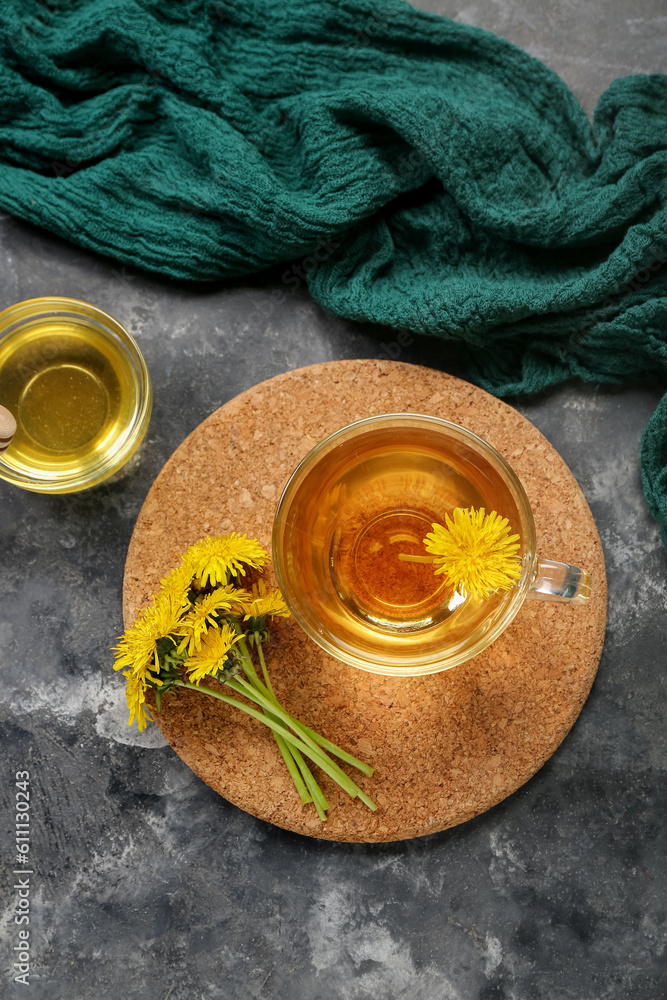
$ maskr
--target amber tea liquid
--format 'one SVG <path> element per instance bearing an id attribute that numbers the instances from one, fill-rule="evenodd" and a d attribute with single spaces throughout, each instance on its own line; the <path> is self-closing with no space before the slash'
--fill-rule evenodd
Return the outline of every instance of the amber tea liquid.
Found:
<path id="1" fill-rule="evenodd" d="M 457 506 L 499 511 L 518 531 L 520 520 L 515 500 L 499 474 L 474 451 L 458 441 L 446 439 L 440 429 L 404 427 L 370 429 L 361 436 L 343 442 L 319 460 L 302 479 L 291 500 L 283 538 L 283 558 L 295 602 L 312 608 L 311 626 L 333 632 L 352 646 L 391 653 L 398 645 L 443 644 L 454 646 L 483 624 L 508 595 L 493 595 L 483 602 L 464 598 L 434 573 L 434 565 L 400 557 L 426 555 L 423 540 L 435 521 L 442 524 Z"/>
<path id="2" fill-rule="evenodd" d="M 102 460 L 113 460 L 114 453 L 123 447 L 139 397 L 140 388 L 136 370 L 126 355 L 91 322 L 70 318 L 39 319 L 25 324 L 0 342 L 0 400 L 15 416 L 18 427 L 12 443 L 3 456 L 4 463 L 18 472 L 53 482 L 77 472 L 83 475 Z"/>

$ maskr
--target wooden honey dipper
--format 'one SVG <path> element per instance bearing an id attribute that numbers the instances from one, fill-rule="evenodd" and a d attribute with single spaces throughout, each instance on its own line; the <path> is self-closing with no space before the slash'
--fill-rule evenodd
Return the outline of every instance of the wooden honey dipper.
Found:
<path id="1" fill-rule="evenodd" d="M 6 408 L 0 405 L 0 454 L 2 454 L 8 447 L 17 429 L 17 424 L 15 419 L 11 412 Z"/>

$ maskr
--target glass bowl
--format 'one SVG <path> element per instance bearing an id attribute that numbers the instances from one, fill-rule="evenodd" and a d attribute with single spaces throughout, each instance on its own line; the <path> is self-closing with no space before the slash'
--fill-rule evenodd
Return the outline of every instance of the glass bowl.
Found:
<path id="1" fill-rule="evenodd" d="M 148 370 L 137 343 L 116 319 L 93 305 L 70 298 L 44 297 L 20 302 L 0 312 L 0 404 L 8 408 L 17 420 L 17 431 L 7 450 L 0 457 L 0 478 L 29 491 L 44 493 L 70 493 L 96 485 L 116 473 L 134 455 L 148 427 L 152 406 L 152 392 Z"/>

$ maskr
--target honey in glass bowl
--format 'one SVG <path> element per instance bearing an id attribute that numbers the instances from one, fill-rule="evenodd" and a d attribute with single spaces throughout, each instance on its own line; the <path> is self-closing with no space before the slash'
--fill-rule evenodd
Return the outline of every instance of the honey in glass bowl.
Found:
<path id="1" fill-rule="evenodd" d="M 152 397 L 149 376 L 142 356 L 133 338 L 115 319 L 92 305 L 69 299 L 44 298 L 25 301 L 0 313 L 0 403 L 12 413 L 18 425 L 14 438 L 0 460 L 0 477 L 35 492 L 72 492 L 96 484 L 116 472 L 132 456 L 142 439 L 150 418 Z"/>

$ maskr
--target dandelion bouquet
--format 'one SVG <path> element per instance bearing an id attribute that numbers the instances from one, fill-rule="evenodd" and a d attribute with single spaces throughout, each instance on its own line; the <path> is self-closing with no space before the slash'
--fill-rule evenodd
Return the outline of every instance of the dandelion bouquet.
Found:
<path id="1" fill-rule="evenodd" d="M 264 647 L 270 640 L 268 622 L 291 614 L 278 590 L 268 591 L 260 575 L 268 562 L 268 555 L 257 541 L 234 532 L 224 537 L 206 537 L 188 549 L 180 563 L 162 582 L 151 606 L 141 611 L 115 647 L 115 670 L 123 670 L 126 681 L 130 725 L 136 720 L 141 731 L 150 719 L 146 709 L 146 693 L 152 691 L 157 712 L 161 712 L 163 699 L 181 689 L 193 690 L 239 709 L 271 729 L 302 803 L 312 803 L 323 822 L 329 805 L 310 768 L 314 763 L 353 798 L 358 798 L 372 811 L 378 807 L 336 762 L 335 757 L 371 777 L 373 769 L 288 714 L 276 698 L 265 660 Z M 240 585 L 245 576 L 258 578 L 249 590 Z M 201 684 L 206 679 L 217 683 L 215 688 Z"/>

